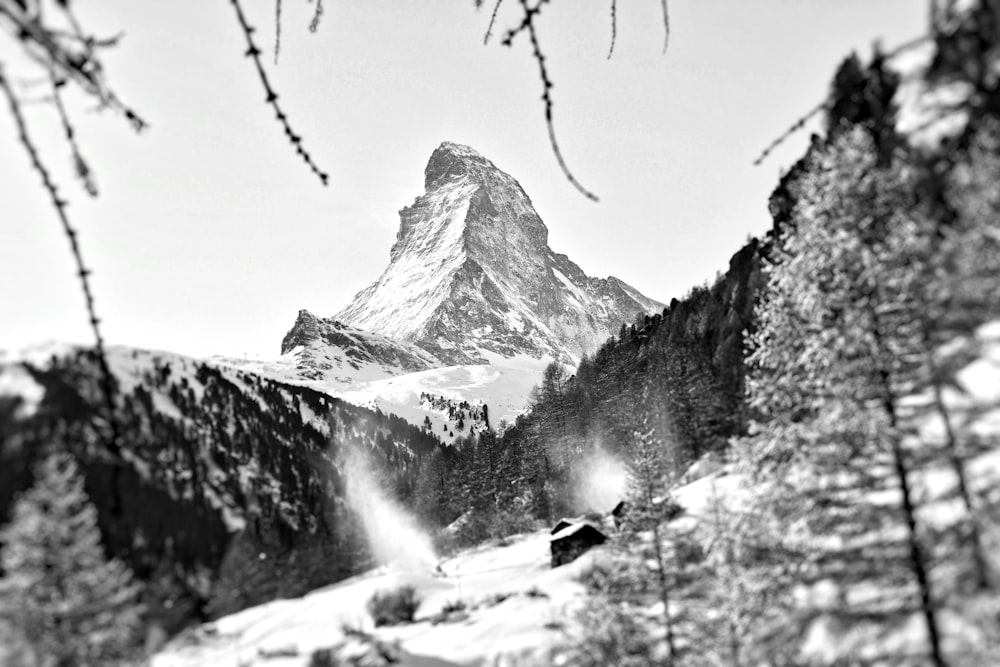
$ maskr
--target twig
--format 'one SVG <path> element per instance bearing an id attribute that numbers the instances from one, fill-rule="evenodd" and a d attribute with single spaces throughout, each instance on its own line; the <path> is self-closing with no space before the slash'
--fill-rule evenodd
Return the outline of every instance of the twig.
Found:
<path id="1" fill-rule="evenodd" d="M 274 58 L 274 65 L 278 64 L 281 40 L 281 31 L 282 27 L 281 23 L 282 13 L 282 0 L 275 0 L 275 35 Z"/>
<path id="2" fill-rule="evenodd" d="M 610 60 L 612 56 L 615 47 L 617 30 L 617 18 L 616 14 L 617 4 L 617 0 L 612 0 L 610 12 L 611 26 L 611 38 L 609 50 L 607 55 L 607 59 Z"/>
<path id="3" fill-rule="evenodd" d="M 486 32 L 484 38 L 484 45 L 488 44 L 496 19 L 500 6 L 504 0 L 497 0 L 495 4 L 492 12 L 490 21 Z"/>
<path id="4" fill-rule="evenodd" d="M 312 18 L 309 25 L 310 32 L 315 33 L 318 29 L 324 11 L 323 4 L 323 0 L 316 0 L 316 7 Z"/>
<path id="5" fill-rule="evenodd" d="M 18 131 L 20 142 L 27 153 L 34 169 L 38 172 L 70 245 L 75 262 L 85 301 L 90 324 L 95 338 L 95 351 L 101 375 L 100 384 L 108 414 L 107 419 L 111 432 L 107 450 L 115 457 L 120 456 L 119 431 L 115 416 L 115 400 L 116 384 L 107 360 L 104 340 L 100 327 L 100 320 L 96 314 L 95 303 L 89 279 L 91 272 L 86 266 L 83 259 L 77 232 L 71 225 L 66 212 L 68 202 L 59 196 L 58 190 L 29 135 L 23 113 L 19 101 L 0 67 L 0 87 L 7 99 L 11 113 Z"/>
<path id="6" fill-rule="evenodd" d="M 668 6 L 667 0 L 661 0 L 663 18 L 665 33 L 663 51 L 664 55 L 666 53 L 668 48 L 670 35 L 670 24 Z"/>
<path id="7" fill-rule="evenodd" d="M 53 100 L 63 127 L 66 139 L 71 149 L 74 170 L 83 183 L 84 188 L 90 196 L 96 197 L 98 192 L 93 172 L 83 157 L 76 140 L 75 130 L 71 123 L 62 100 L 60 88 L 65 85 L 65 80 L 57 78 L 54 71 L 50 70 L 50 76 L 52 84 Z"/>
<path id="8" fill-rule="evenodd" d="M 825 101 L 815 107 L 799 119 L 783 133 L 762 151 L 758 158 L 754 160 L 753 165 L 758 166 L 780 145 L 791 136 L 804 127 L 806 123 L 814 116 L 828 108 L 828 102 Z"/>
<path id="9" fill-rule="evenodd" d="M 261 51 L 256 45 L 252 36 L 255 29 L 248 24 L 239 0 L 230 0 L 236 12 L 239 23 L 248 44 L 248 48 L 244 55 L 252 58 L 266 95 L 265 102 L 273 108 L 277 119 L 282 126 L 286 136 L 296 152 L 319 179 L 325 187 L 328 183 L 328 174 L 320 170 L 313 161 L 310 155 L 303 147 L 301 137 L 294 133 L 285 114 L 278 103 L 278 96 L 271 86 L 261 61 Z"/>
<path id="10" fill-rule="evenodd" d="M 541 9 L 549 0 L 539 0 L 535 6 L 531 6 L 528 0 L 520 0 L 524 15 L 521 24 L 515 28 L 508 30 L 502 42 L 504 46 L 511 46 L 514 38 L 522 32 L 527 32 L 532 46 L 534 58 L 538 64 L 540 77 L 543 88 L 542 98 L 544 105 L 546 123 L 551 146 L 561 169 L 571 184 L 586 197 L 596 202 L 599 198 L 584 187 L 570 171 L 563 157 L 556 138 L 553 121 L 553 104 L 551 94 L 553 85 L 545 65 L 545 57 L 541 50 L 536 31 L 534 20 L 540 13 Z"/>
<path id="11" fill-rule="evenodd" d="M 829 108 L 830 100 L 825 100 L 800 118 L 781 135 L 769 144 L 753 162 L 754 167 L 760 165 L 775 149 L 792 135 L 803 128 L 810 119 L 819 113 Z M 884 60 L 889 60 L 932 39 L 932 35 L 923 35 L 898 45 L 894 50 L 883 56 Z"/>
<path id="12" fill-rule="evenodd" d="M 107 86 L 103 79 L 100 63 L 94 56 L 94 47 L 114 43 L 117 38 L 102 41 L 83 34 L 65 2 L 60 7 L 69 20 L 76 34 L 68 37 L 81 44 L 81 50 L 69 49 L 58 39 L 62 33 L 43 24 L 35 17 L 28 14 L 22 4 L 0 0 L 0 17 L 6 17 L 13 25 L 14 33 L 20 41 L 38 48 L 24 48 L 25 53 L 49 71 L 56 70 L 59 77 L 72 80 L 88 94 L 97 98 L 103 107 L 110 107 L 122 113 L 137 132 L 147 128 L 147 123 L 117 97 Z"/>

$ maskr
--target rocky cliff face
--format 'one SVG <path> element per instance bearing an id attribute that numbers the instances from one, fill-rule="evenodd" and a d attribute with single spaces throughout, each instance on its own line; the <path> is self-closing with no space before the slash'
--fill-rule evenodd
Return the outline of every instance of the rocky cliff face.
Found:
<path id="1" fill-rule="evenodd" d="M 463 364 L 488 362 L 488 355 L 545 357 L 569 361 L 594 349 L 638 313 L 658 311 L 664 307 L 616 278 L 589 278 L 574 262 L 548 248 L 548 231 L 519 183 L 473 149 L 446 141 L 433 152 L 425 170 L 425 193 L 400 212 L 401 224 L 388 266 L 376 282 L 358 294 L 351 304 L 334 317 L 347 324 L 416 345 L 448 364 Z"/>
<path id="2" fill-rule="evenodd" d="M 304 379 L 349 382 L 360 380 L 373 380 L 411 372 L 421 371 L 443 365 L 436 358 L 415 346 L 355 328 L 332 319 L 317 317 L 306 310 L 300 310 L 295 323 L 282 340 L 281 355 L 293 355 L 298 377 Z"/>

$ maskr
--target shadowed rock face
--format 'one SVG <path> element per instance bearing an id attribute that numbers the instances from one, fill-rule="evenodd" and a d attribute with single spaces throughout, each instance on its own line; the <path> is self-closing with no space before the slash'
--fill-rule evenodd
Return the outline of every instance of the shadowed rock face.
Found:
<path id="1" fill-rule="evenodd" d="M 419 346 L 447 364 L 482 363 L 487 352 L 507 357 L 523 354 L 537 358 L 546 356 L 567 361 L 593 350 L 638 314 L 662 310 L 664 305 L 648 298 L 616 278 L 589 278 L 574 262 L 548 248 L 548 231 L 519 182 L 468 146 L 445 142 L 433 152 L 425 170 L 425 193 L 400 212 L 400 228 L 390 254 L 390 264 L 376 282 L 358 294 L 349 306 L 335 316 L 341 322 Z"/>
<path id="2" fill-rule="evenodd" d="M 388 377 L 394 375 L 425 370 L 442 365 L 433 356 L 411 344 L 399 342 L 380 335 L 360 330 L 329 318 L 320 318 L 305 310 L 300 310 L 295 323 L 282 340 L 281 354 L 296 353 L 296 367 L 302 379 L 327 380 L 339 377 L 349 378 L 362 374 L 372 377 Z"/>

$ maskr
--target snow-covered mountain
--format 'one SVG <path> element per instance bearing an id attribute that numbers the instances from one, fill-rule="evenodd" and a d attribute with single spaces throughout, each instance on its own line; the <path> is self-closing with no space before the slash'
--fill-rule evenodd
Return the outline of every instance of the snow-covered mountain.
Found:
<path id="1" fill-rule="evenodd" d="M 335 318 L 341 322 L 418 346 L 447 364 L 486 363 L 490 352 L 507 358 L 519 355 L 568 361 L 593 350 L 638 313 L 658 312 L 663 306 L 616 278 L 589 278 L 577 265 L 548 246 L 548 231 L 519 183 L 473 149 L 446 141 L 433 152 L 425 170 L 425 193 L 400 212 L 401 224 L 388 266 L 376 282 L 359 293 Z"/>
<path id="2" fill-rule="evenodd" d="M 415 346 L 350 326 L 329 318 L 320 318 L 305 310 L 300 310 L 295 323 L 282 340 L 281 355 L 292 355 L 298 379 L 321 380 L 349 384 L 359 381 L 370 381 L 412 372 L 422 371 L 443 365 L 435 357 Z"/>

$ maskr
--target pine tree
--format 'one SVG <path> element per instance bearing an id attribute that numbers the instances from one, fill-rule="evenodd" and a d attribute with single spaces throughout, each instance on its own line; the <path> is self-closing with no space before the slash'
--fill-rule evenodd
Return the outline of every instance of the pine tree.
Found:
<path id="1" fill-rule="evenodd" d="M 15 502 L 10 523 L 0 531 L 3 548 L 0 558 L 5 576 L 0 581 L 0 613 L 11 621 L 38 653 L 59 665 L 109 665 L 124 662 L 133 654 L 143 611 L 138 599 L 140 589 L 128 567 L 118 559 L 107 559 L 102 548 L 96 510 L 87 497 L 75 460 L 67 454 L 52 454 L 38 466 L 34 485 Z"/>

